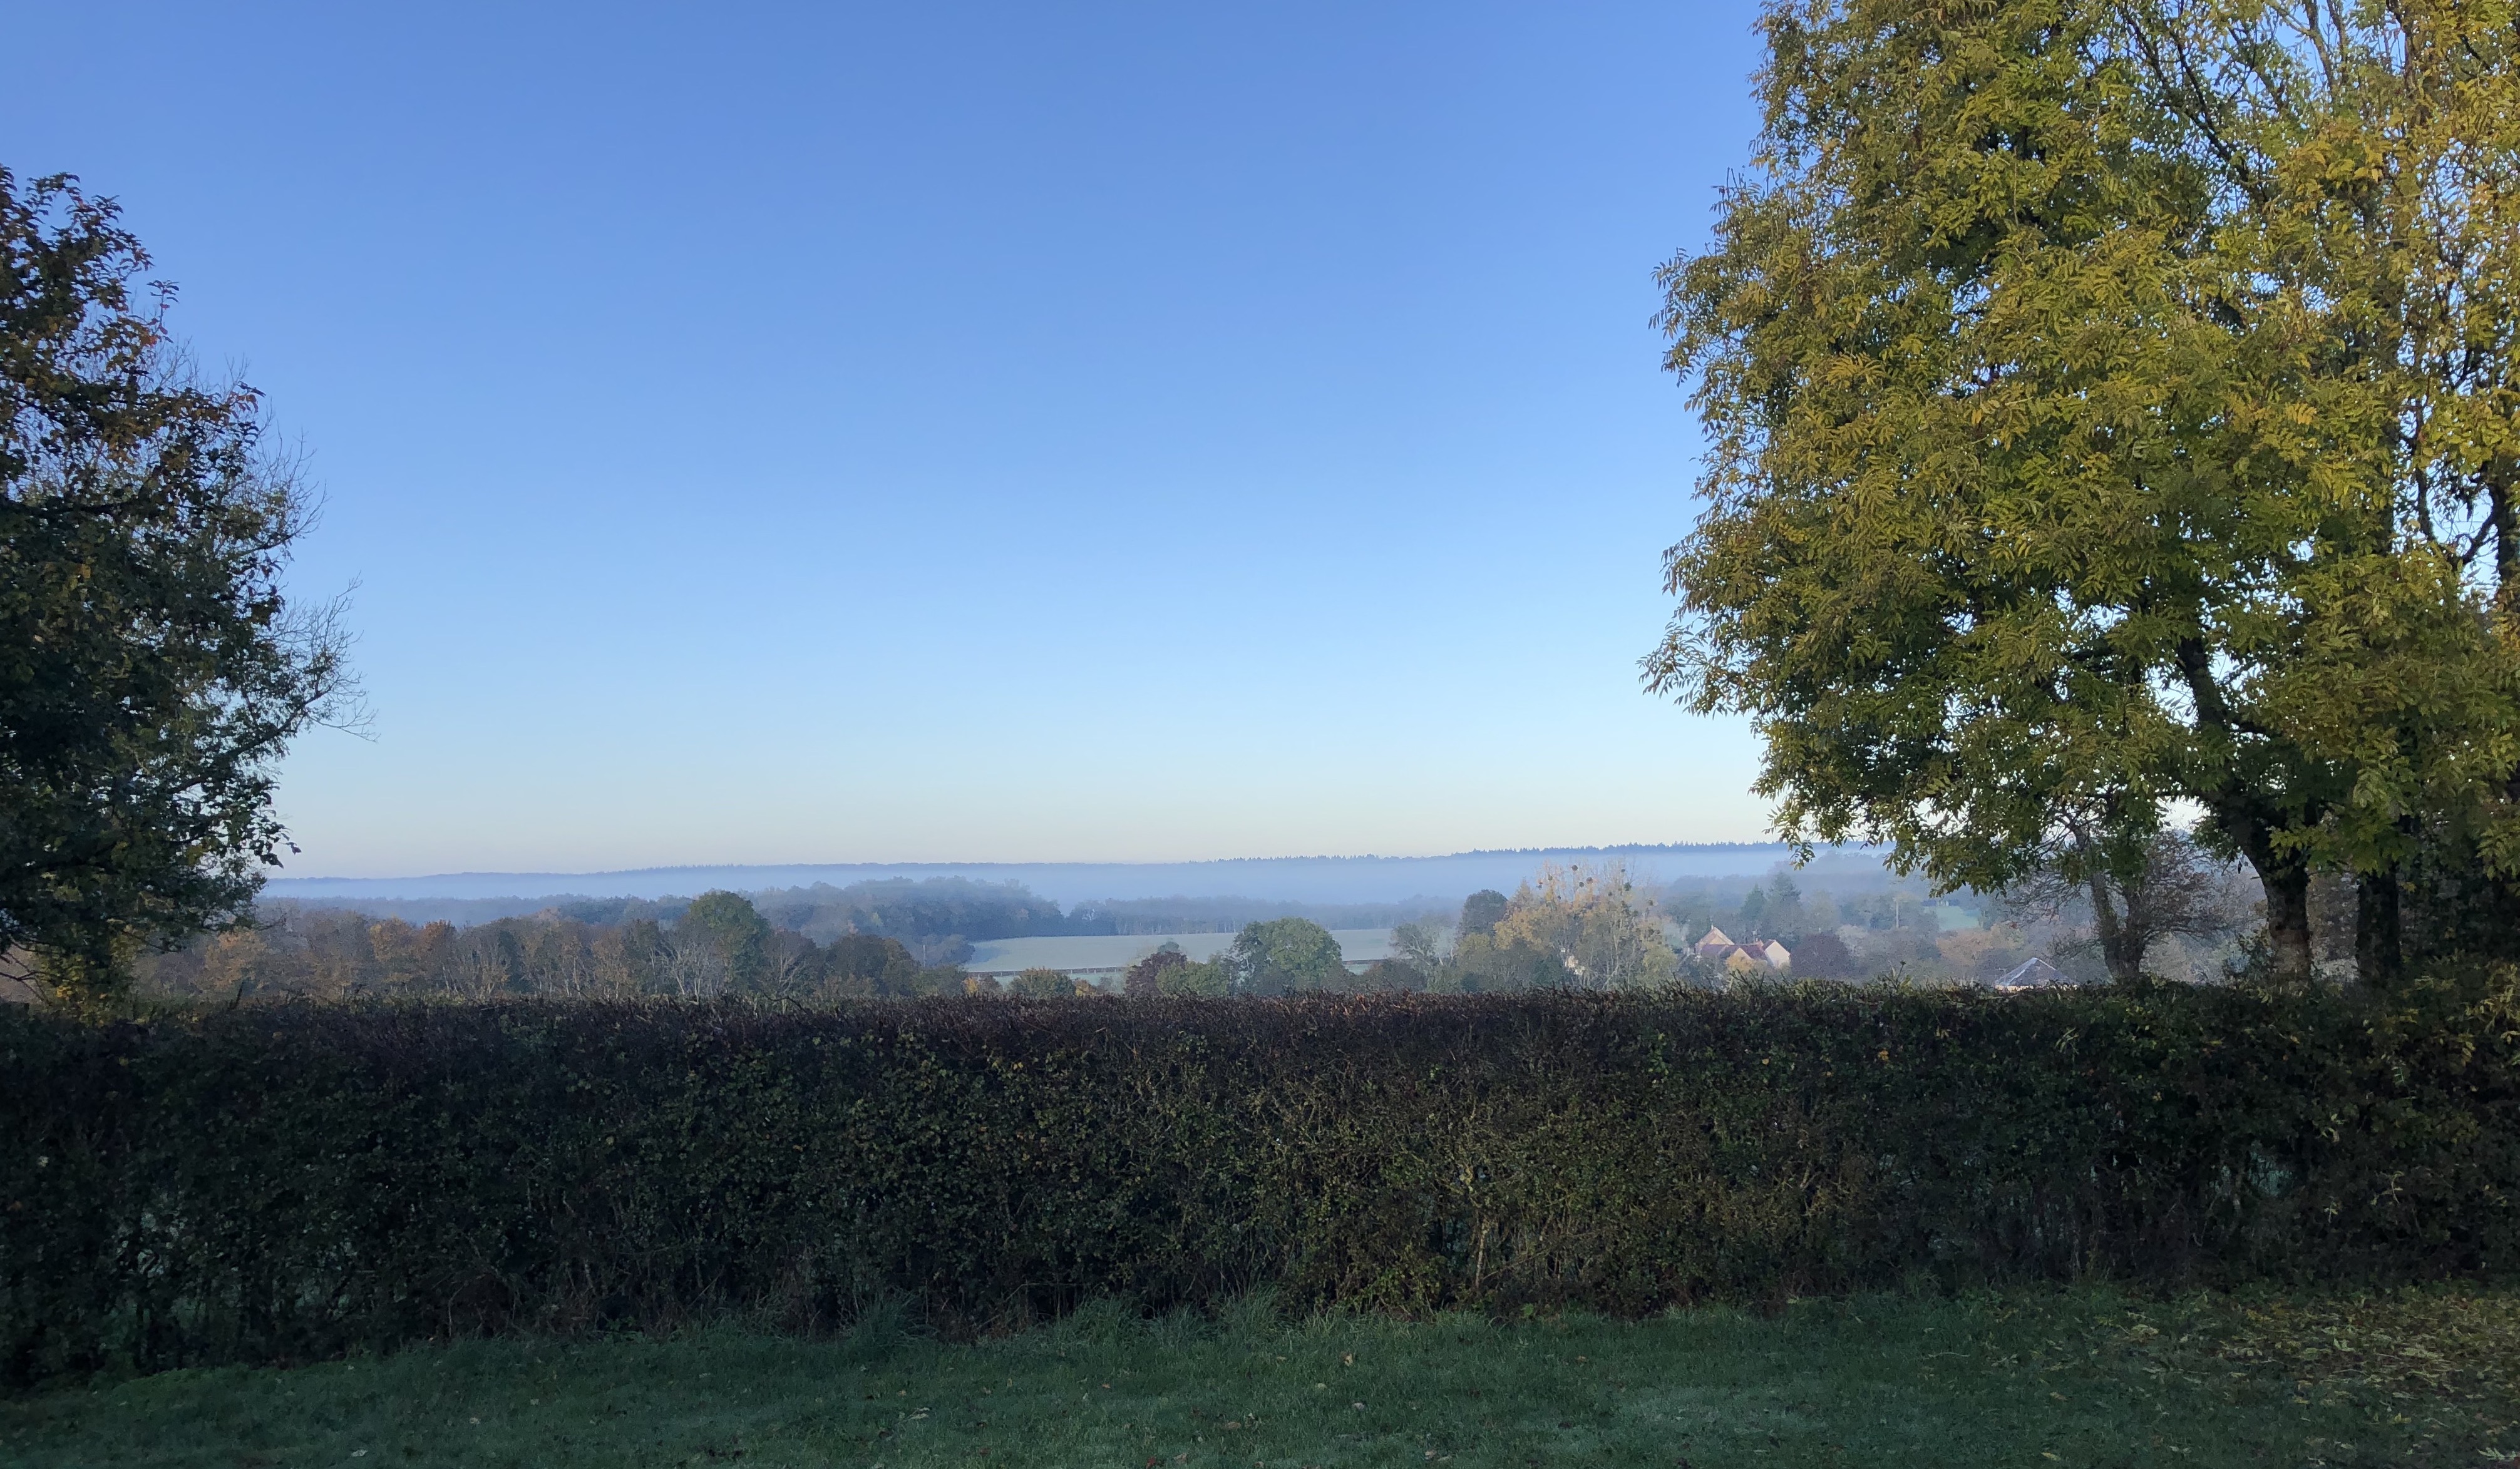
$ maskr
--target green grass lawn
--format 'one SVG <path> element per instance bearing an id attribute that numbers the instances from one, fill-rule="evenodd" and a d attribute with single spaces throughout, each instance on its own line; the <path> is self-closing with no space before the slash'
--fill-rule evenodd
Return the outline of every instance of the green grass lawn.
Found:
<path id="1" fill-rule="evenodd" d="M 1255 1305 L 1211 1323 L 1183 1315 L 1148 1323 L 1096 1308 L 1050 1328 L 968 1344 L 942 1343 L 874 1325 L 843 1341 L 814 1343 L 720 1329 L 674 1339 L 474 1342 L 291 1369 L 185 1371 L 0 1400 L 0 1463 L 36 1465 L 803 1465 L 963 1466 L 1644 1465 L 2273 1465 L 2520 1462 L 2520 1291 L 2464 1288 L 2347 1297 L 2146 1300 L 2096 1292 L 1802 1302 L 1770 1318 L 1708 1309 L 1632 1323 L 1575 1317 L 1498 1323 L 1470 1316 L 1408 1322 L 1342 1315 L 1283 1324 Z"/>

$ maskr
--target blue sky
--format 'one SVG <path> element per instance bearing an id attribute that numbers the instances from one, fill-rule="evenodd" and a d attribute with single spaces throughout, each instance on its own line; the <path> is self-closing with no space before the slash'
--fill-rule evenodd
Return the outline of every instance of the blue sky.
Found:
<path id="1" fill-rule="evenodd" d="M 244 370 L 328 499 L 293 575 L 317 595 L 350 585 L 373 737 L 319 731 L 289 757 L 280 803 L 303 849 L 292 874 L 614 868 L 714 862 L 1160 860 L 1758 838 L 1752 737 L 1642 695 L 1635 672 L 1664 619 L 1657 556 L 1688 525 L 1695 436 L 1682 390 L 1658 369 L 1652 267 L 1706 235 L 1715 186 L 1748 157 L 1755 51 L 1747 4 L 361 6 L 6 4 L 13 83 L 0 97 L 0 159 L 23 176 L 65 169 L 115 198 L 183 295 L 174 321 L 206 365 Z"/>

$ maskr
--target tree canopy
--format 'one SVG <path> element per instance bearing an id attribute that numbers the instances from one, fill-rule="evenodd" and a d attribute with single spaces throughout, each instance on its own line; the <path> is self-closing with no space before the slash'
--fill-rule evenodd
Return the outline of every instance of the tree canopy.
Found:
<path id="1" fill-rule="evenodd" d="M 1346 975 L 1341 950 L 1332 935 L 1319 924 L 1298 916 L 1252 922 L 1240 930 L 1229 954 L 1238 993 L 1256 995 L 1276 995 L 1335 987 Z"/>
<path id="2" fill-rule="evenodd" d="M 1471 894 L 1464 900 L 1458 923 L 1458 931 L 1463 935 L 1492 935 L 1497 924 L 1509 912 L 1510 902 L 1505 894 L 1493 889 L 1484 889 Z"/>
<path id="3" fill-rule="evenodd" d="M 712 890 L 694 900 L 685 912 L 676 932 L 704 947 L 726 985 L 739 991 L 763 989 L 771 964 L 774 928 L 744 896 L 724 890 Z"/>
<path id="4" fill-rule="evenodd" d="M 1500 949 L 1524 948 L 1554 957 L 1575 983 L 1588 988 L 1624 988 L 1664 983 L 1676 975 L 1675 955 L 1660 931 L 1658 915 L 1637 890 L 1624 869 L 1616 865 L 1596 868 L 1544 864 L 1537 880 L 1520 885 L 1505 916 L 1493 925 L 1492 940 Z"/>
<path id="5" fill-rule="evenodd" d="M 2274 970 L 2308 975 L 2310 875 L 2342 870 L 2358 882 L 2366 975 L 2392 974 L 2403 954 L 2406 878 L 2440 869 L 2520 868 L 2512 780 L 2520 760 L 2520 432 L 2513 334 L 2520 319 L 2520 76 L 2508 5 L 2277 6 L 2234 0 L 1779 0 L 1765 11 L 1764 126 L 1755 170 L 1723 193 L 1713 244 L 1665 267 L 1671 368 L 1693 378 L 1709 440 L 1700 520 L 1665 563 L 1680 608 L 1646 677 L 1695 709 L 1749 714 L 1766 740 L 1761 787 L 1795 840 L 1879 839 L 1943 886 L 2006 887 L 2046 868 L 2137 882 L 2168 813 L 2192 804 L 2207 841 L 2247 858 L 2263 883 Z M 2426 907 L 2426 933 L 2456 926 Z"/>
<path id="6" fill-rule="evenodd" d="M 67 175 L 22 183 L 0 168 L 0 951 L 30 952 L 55 985 L 83 993 L 115 989 L 131 951 L 238 918 L 287 840 L 270 803 L 276 762 L 292 736 L 338 705 L 344 690 L 343 645 L 328 607 L 292 604 L 280 585 L 288 553 L 307 525 L 308 504 L 287 461 L 267 451 L 259 397 L 249 386 L 206 382 L 193 373 L 163 325 L 170 289 L 139 285 L 150 259 L 108 200 L 90 198 Z"/>

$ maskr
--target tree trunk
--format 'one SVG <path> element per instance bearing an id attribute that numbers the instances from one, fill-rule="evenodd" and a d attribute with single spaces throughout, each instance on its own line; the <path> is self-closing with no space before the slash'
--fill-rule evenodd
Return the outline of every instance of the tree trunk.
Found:
<path id="1" fill-rule="evenodd" d="M 2403 970 L 2403 927 L 2400 874 L 2395 868 L 2357 877 L 2356 959 L 2359 979 L 2367 986 L 2384 988 L 2397 982 Z"/>
<path id="2" fill-rule="evenodd" d="M 2106 878 L 2093 861 L 2088 879 L 2094 915 L 2094 933 L 2111 978 L 2129 982 L 2140 976 L 2141 953 L 2128 954 L 2130 932 L 2114 910 Z"/>
<path id="3" fill-rule="evenodd" d="M 2272 979 L 2283 984 L 2307 984 L 2314 974 L 2312 935 L 2309 913 L 2309 871 L 2298 856 L 2277 851 L 2271 824 L 2244 809 L 2233 813 L 2227 826 L 2259 876 L 2262 885 Z"/>
<path id="4" fill-rule="evenodd" d="M 2308 905 L 2309 873 L 2297 859 L 2289 862 L 2270 862 L 2259 868 L 2264 891 L 2273 979 L 2288 984 L 2307 984 L 2314 974 L 2312 936 Z"/>

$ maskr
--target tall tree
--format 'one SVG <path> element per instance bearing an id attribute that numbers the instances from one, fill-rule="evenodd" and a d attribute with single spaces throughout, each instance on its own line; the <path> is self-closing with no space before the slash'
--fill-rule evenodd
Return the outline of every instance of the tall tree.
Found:
<path id="1" fill-rule="evenodd" d="M 835 993 L 852 997 L 906 996 L 917 992 L 922 969 L 915 956 L 897 939 L 864 934 L 844 934 L 832 940 L 824 953 L 826 979 Z"/>
<path id="2" fill-rule="evenodd" d="M 1240 931 L 1229 953 L 1237 992 L 1251 995 L 1276 995 L 1331 988 L 1347 976 L 1340 949 L 1332 935 L 1317 923 L 1299 916 L 1250 922 Z"/>
<path id="3" fill-rule="evenodd" d="M 328 607 L 295 606 L 282 595 L 282 567 L 307 523 L 307 504 L 288 462 L 266 451 L 259 396 L 243 384 L 208 384 L 193 374 L 163 326 L 170 289 L 138 285 L 150 259 L 108 200 L 89 198 L 68 175 L 20 182 L 0 168 L 0 950 L 32 953 L 44 976 L 62 989 L 92 994 L 119 989 L 134 949 L 239 919 L 287 839 L 270 804 L 276 762 L 293 736 L 343 699 L 343 645 Z"/>
<path id="4" fill-rule="evenodd" d="M 2185 834 L 2167 830 L 2155 834 L 2136 862 L 2112 861 L 2101 855 L 2088 830 L 2071 829 L 2056 845 L 2048 865 L 2006 893 L 2007 903 L 2028 916 L 2048 919 L 2088 906 L 2092 915 L 2092 941 L 2112 978 L 2132 981 L 2144 973 L 2147 955 L 2161 938 L 2177 936 L 2220 941 L 2243 926 L 2226 890 L 2230 868 L 2208 857 Z"/>
<path id="5" fill-rule="evenodd" d="M 1152 999 L 1164 994 L 1164 981 L 1173 971 L 1188 967 L 1191 962 L 1177 942 L 1167 941 L 1163 946 L 1133 962 L 1125 971 L 1122 978 L 1122 993 L 1131 999 Z"/>
<path id="6" fill-rule="evenodd" d="M 1554 956 L 1575 983 L 1588 988 L 1623 988 L 1667 982 L 1677 973 L 1677 957 L 1661 934 L 1659 915 L 1634 886 L 1622 865 L 1564 868 L 1545 863 L 1536 880 L 1520 884 L 1507 915 L 1496 923 L 1492 938 L 1501 949 L 1522 946 Z"/>
<path id="7" fill-rule="evenodd" d="M 728 985 L 740 991 L 754 991 L 767 987 L 773 968 L 772 952 L 776 931 L 745 897 L 729 891 L 712 890 L 692 901 L 676 927 L 678 939 L 687 937 L 706 947 Z"/>
<path id="8" fill-rule="evenodd" d="M 1447 927 L 1439 920 L 1421 920 L 1396 924 L 1391 931 L 1391 945 L 1397 957 L 1421 973 L 1431 974 L 1441 967 L 1452 952 L 1456 930 Z"/>
<path id="9" fill-rule="evenodd" d="M 1492 936 L 1496 925 L 1508 912 L 1510 904 L 1506 895 L 1494 889 L 1483 889 L 1469 895 L 1464 901 L 1457 926 L 1457 933 L 1463 936 L 1475 935 Z"/>
<path id="10" fill-rule="evenodd" d="M 2342 867 L 2384 898 L 2426 833 L 2450 832 L 2505 870 L 2520 859 L 2507 789 L 2519 758 L 2520 657 L 2505 591 L 2517 542 L 2501 495 L 2514 401 L 2507 349 L 2513 106 L 2507 13 L 2460 4 L 2331 8 L 2170 0 L 1781 0 L 1769 6 L 1760 170 L 1724 194 L 1714 246 L 1666 267 L 1672 368 L 1694 377 L 1710 442 L 1699 523 L 1666 559 L 1680 610 L 1646 676 L 1695 708 L 1748 713 L 1767 741 L 1761 785 L 1795 839 L 1879 838 L 1943 886 L 2005 887 L 2037 869 L 2073 821 L 2111 878 L 2132 882 L 2169 800 L 2201 805 L 2208 838 L 2246 856 L 2261 879 L 2277 972 L 2310 973 L 2309 874 Z M 2423 304 L 2426 260 L 2459 261 L 2478 307 Z"/>

